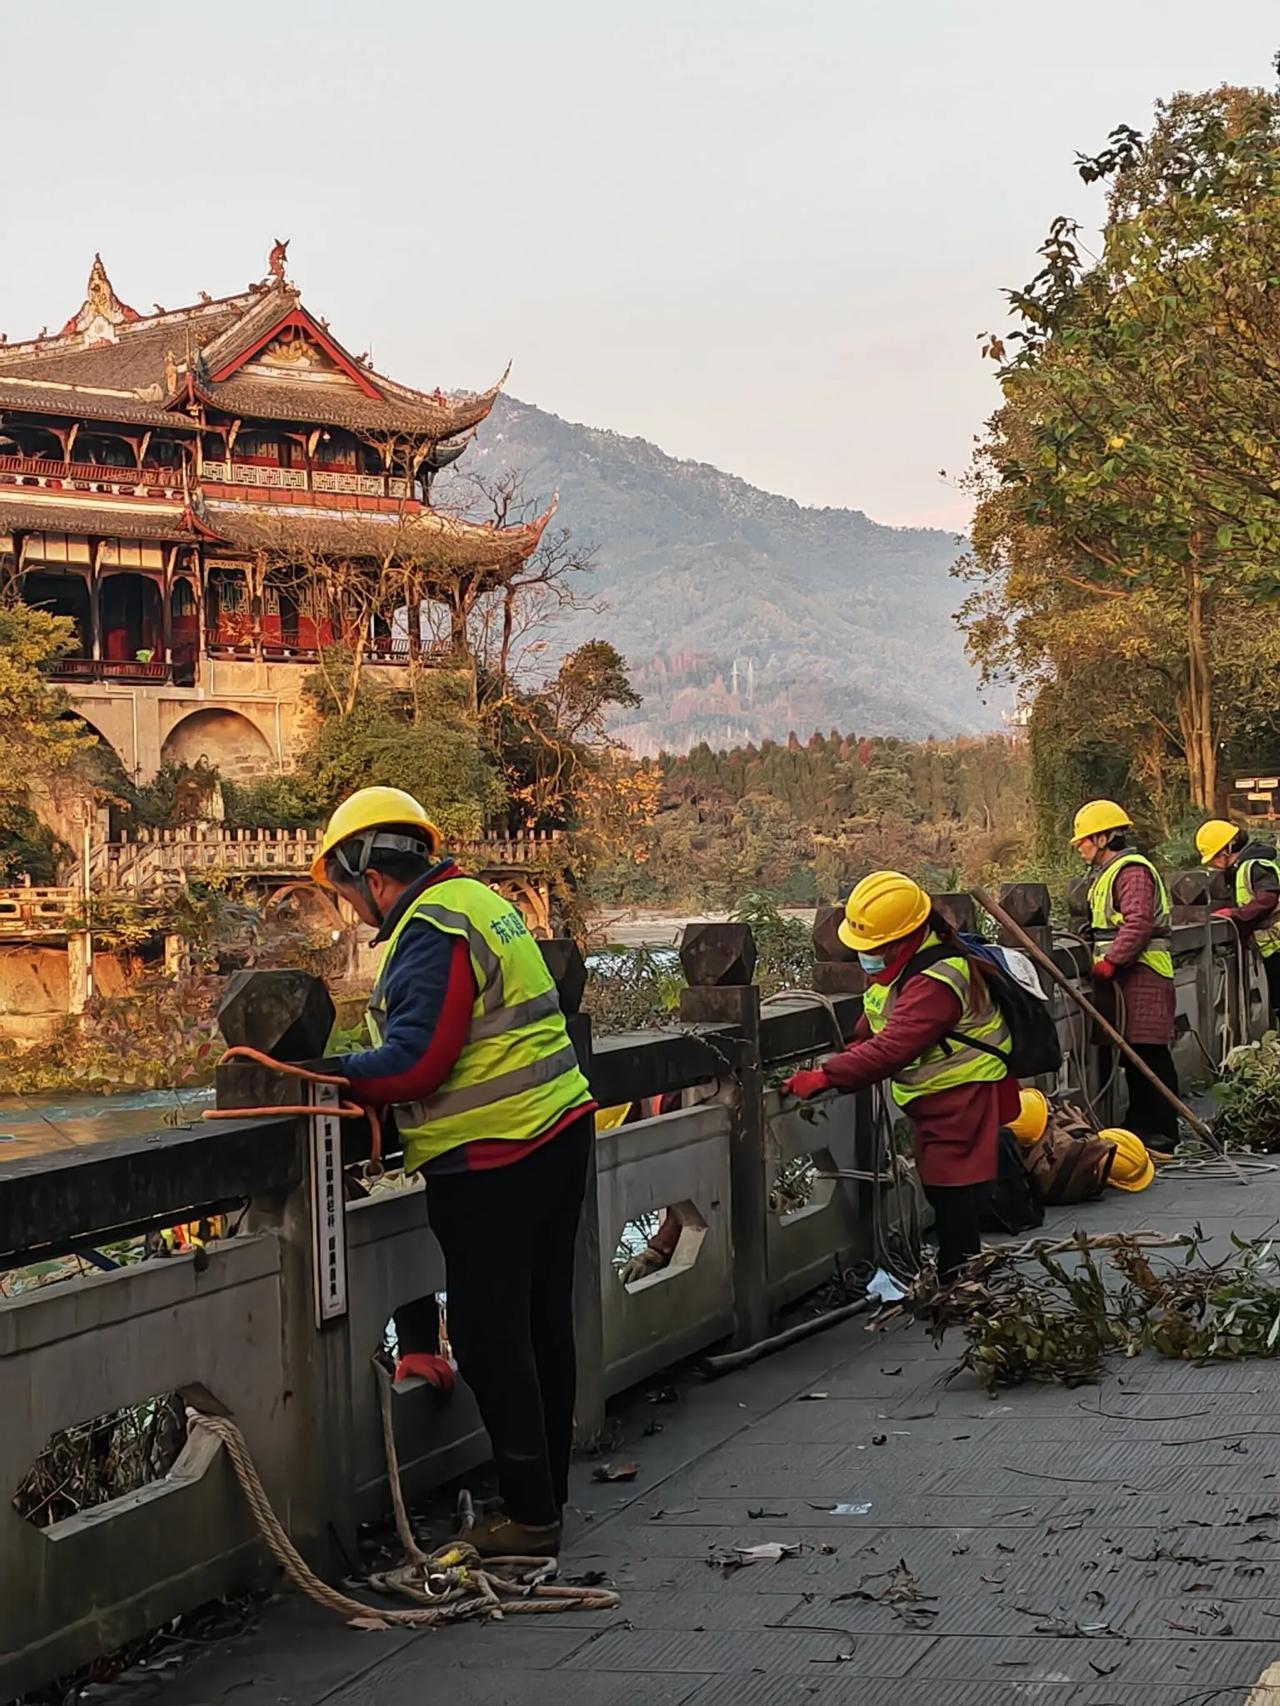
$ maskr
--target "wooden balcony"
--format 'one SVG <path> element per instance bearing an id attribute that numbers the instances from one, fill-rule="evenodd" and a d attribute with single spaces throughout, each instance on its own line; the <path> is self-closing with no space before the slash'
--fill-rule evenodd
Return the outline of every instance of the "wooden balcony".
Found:
<path id="1" fill-rule="evenodd" d="M 173 675 L 173 665 L 162 660 L 108 660 L 85 658 L 63 658 L 52 666 L 50 673 L 54 679 L 66 681 L 98 680 L 156 684 L 169 682 Z"/>
<path id="2" fill-rule="evenodd" d="M 288 468 L 258 462 L 218 461 L 206 459 L 202 465 L 202 484 L 221 484 L 255 488 L 267 492 L 354 496 L 379 499 L 403 500 L 414 496 L 406 479 L 336 470 Z"/>
<path id="3" fill-rule="evenodd" d="M 13 456 L 0 456 L 0 485 L 9 485 L 121 496 L 163 498 L 171 501 L 183 496 L 183 482 L 180 468 L 131 468 Z"/>

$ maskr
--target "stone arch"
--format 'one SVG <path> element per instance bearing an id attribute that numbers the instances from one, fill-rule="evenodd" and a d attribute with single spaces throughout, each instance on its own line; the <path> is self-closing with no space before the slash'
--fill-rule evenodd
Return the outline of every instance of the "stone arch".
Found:
<path id="1" fill-rule="evenodd" d="M 161 748 L 161 763 L 194 764 L 202 759 L 231 779 L 245 779 L 263 775 L 275 770 L 275 756 L 270 742 L 254 722 L 240 712 L 218 707 L 208 707 L 193 712 L 180 720 L 167 734 Z"/>
<path id="2" fill-rule="evenodd" d="M 342 932 L 348 928 L 334 896 L 323 888 L 306 879 L 288 883 L 274 890 L 264 904 L 264 914 L 288 917 L 298 923 L 317 929 Z"/>

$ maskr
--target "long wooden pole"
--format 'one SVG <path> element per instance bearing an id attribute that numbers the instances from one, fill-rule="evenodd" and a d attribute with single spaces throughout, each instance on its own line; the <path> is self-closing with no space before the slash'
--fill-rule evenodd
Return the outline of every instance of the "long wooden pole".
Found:
<path id="1" fill-rule="evenodd" d="M 1191 1130 L 1225 1159 L 1242 1184 L 1248 1183 L 1247 1178 L 1226 1153 L 1224 1146 L 1208 1124 L 1203 1121 L 1161 1080 L 1114 1026 L 1071 981 L 1013 918 L 983 888 L 974 888 L 973 896 L 991 916 L 1052 979 L 1078 1008 L 1091 1018 L 1102 1032 L 1157 1090 L 1187 1124 Z"/>

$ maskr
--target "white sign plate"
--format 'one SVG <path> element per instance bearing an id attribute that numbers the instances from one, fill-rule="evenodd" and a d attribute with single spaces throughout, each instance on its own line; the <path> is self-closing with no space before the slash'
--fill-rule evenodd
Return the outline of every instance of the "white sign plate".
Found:
<path id="1" fill-rule="evenodd" d="M 311 1103 L 317 1109 L 311 1120 L 311 1179 L 313 1246 L 316 1321 L 318 1326 L 347 1314 L 347 1268 L 343 1184 L 341 1122 L 336 1110 L 339 1099 L 338 1086 L 317 1083 L 309 1085 Z"/>

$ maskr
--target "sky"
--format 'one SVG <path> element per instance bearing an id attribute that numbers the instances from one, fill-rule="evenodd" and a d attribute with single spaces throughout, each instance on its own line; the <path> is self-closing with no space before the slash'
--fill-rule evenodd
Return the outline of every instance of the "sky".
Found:
<path id="1" fill-rule="evenodd" d="M 969 504 L 954 482 L 997 395 L 977 338 L 1007 324 L 1001 289 L 1029 279 L 1049 219 L 1065 212 L 1096 226 L 1102 197 L 1081 185 L 1071 163 L 1122 121 L 1144 130 L 1156 98 L 1182 88 L 1271 81 L 1280 17 L 1266 0 L 1112 0 L 1059 8 L 980 0 L 389 0 L 187 4 L 104 13 L 97 0 L 0 4 L 9 159 L 0 215 L 8 263 L 0 277 L 0 327 L 12 340 L 61 323 L 80 303 L 92 254 L 100 249 L 119 294 L 144 312 L 236 291 L 263 275 L 273 237 L 290 238 L 289 274 L 353 352 L 371 349 L 379 369 L 421 388 L 484 389 L 512 359 L 510 392 L 566 418 L 638 436 L 809 504 L 857 507 L 882 522 L 963 528 Z"/>

